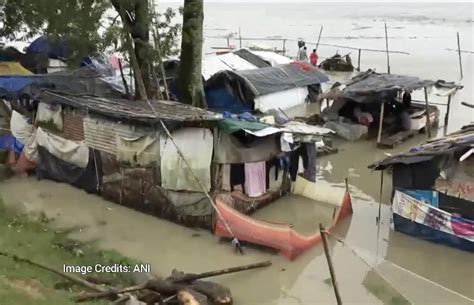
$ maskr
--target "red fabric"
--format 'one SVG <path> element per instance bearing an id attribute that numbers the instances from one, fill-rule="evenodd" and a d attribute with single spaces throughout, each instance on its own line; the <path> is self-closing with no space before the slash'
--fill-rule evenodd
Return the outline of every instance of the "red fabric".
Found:
<path id="1" fill-rule="evenodd" d="M 295 61 L 290 64 L 298 65 L 300 69 L 304 72 L 312 71 L 310 70 L 315 68 L 312 67 L 312 66 L 305 62 L 299 61 Z"/>
<path id="2" fill-rule="evenodd" d="M 317 53 L 314 52 L 310 54 L 310 63 L 314 66 L 316 66 L 317 65 L 318 57 Z"/>
<path id="3" fill-rule="evenodd" d="M 28 171 L 35 169 L 36 165 L 34 162 L 28 159 L 23 151 L 20 155 L 15 167 L 14 166 L 14 171 L 16 175 L 23 175 L 27 174 Z"/>

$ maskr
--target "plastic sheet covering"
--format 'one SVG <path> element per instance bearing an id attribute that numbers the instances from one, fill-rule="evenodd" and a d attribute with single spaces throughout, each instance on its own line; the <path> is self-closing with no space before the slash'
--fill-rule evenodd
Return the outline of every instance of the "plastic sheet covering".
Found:
<path id="1" fill-rule="evenodd" d="M 94 157 L 94 152 L 92 149 L 87 151 L 90 155 L 88 158 L 89 162 L 85 168 L 79 167 L 55 157 L 55 156 L 48 152 L 46 148 L 39 146 L 38 149 L 38 154 L 37 175 L 39 179 L 47 179 L 59 182 L 64 182 L 85 190 L 88 192 L 95 193 L 100 191 L 100 187 L 102 184 L 102 173 L 100 156 L 98 155 Z"/>
<path id="2" fill-rule="evenodd" d="M 53 124 L 55 129 L 59 131 L 63 131 L 63 127 L 62 106 L 53 104 L 47 104 L 43 102 L 39 102 L 36 117 L 36 121 L 40 123 L 46 124 L 48 125 Z"/>
<path id="3" fill-rule="evenodd" d="M 270 136 L 256 139 L 250 146 L 245 146 L 236 138 L 219 131 L 218 139 L 214 153 L 213 162 L 218 163 L 225 164 L 248 163 L 264 161 L 267 161 L 275 157 L 281 153 L 280 142 L 278 138 L 274 136 Z"/>
<path id="4" fill-rule="evenodd" d="M 298 88 L 289 89 L 284 91 L 276 92 L 260 96 L 259 96 L 254 100 L 255 104 L 255 109 L 264 112 L 268 111 L 270 109 L 287 109 L 291 108 L 295 106 L 304 104 L 308 95 L 308 87 L 302 87 Z"/>
<path id="5" fill-rule="evenodd" d="M 89 149 L 85 142 L 77 142 L 71 141 L 49 133 L 45 131 L 41 128 L 37 128 L 36 138 L 39 146 L 44 148 L 51 154 L 57 158 L 61 160 L 69 163 L 81 168 L 86 168 L 89 161 Z"/>
<path id="6" fill-rule="evenodd" d="M 202 64 L 202 73 L 204 80 L 208 79 L 216 73 L 225 70 L 231 70 L 233 71 L 238 70 L 257 69 L 257 67 L 244 59 L 232 53 L 221 55 L 204 58 Z"/>
<path id="7" fill-rule="evenodd" d="M 322 181 L 313 182 L 309 181 L 298 175 L 294 184 L 292 192 L 293 194 L 298 195 L 320 202 L 326 203 L 337 206 L 340 206 L 343 200 L 345 193 L 345 188 L 338 188 L 326 182 Z"/>
<path id="8" fill-rule="evenodd" d="M 150 166 L 157 165 L 160 161 L 160 142 L 158 136 L 147 136 L 131 138 L 124 138 L 117 135 L 117 160 L 122 162 L 126 162 L 133 166 Z"/>
<path id="9" fill-rule="evenodd" d="M 358 140 L 362 137 L 368 133 L 368 127 L 363 125 L 355 124 L 351 124 L 342 122 L 334 121 L 329 121 L 323 126 L 332 130 L 339 136 L 349 141 L 354 141 Z"/>
<path id="10" fill-rule="evenodd" d="M 181 150 L 192 169 L 208 192 L 211 187 L 211 179 L 210 170 L 213 151 L 213 136 L 210 130 L 201 128 L 184 128 L 173 132 L 172 135 L 176 144 Z M 161 157 L 161 166 L 162 188 L 170 190 L 184 190 L 189 191 L 202 192 L 201 188 L 194 178 L 185 162 L 182 159 L 171 140 L 164 136 L 160 139 Z"/>
<path id="11" fill-rule="evenodd" d="M 254 100 L 256 97 L 295 88 L 304 87 L 320 84 L 330 79 L 320 70 L 308 64 L 298 62 L 294 62 L 289 64 L 251 70 L 233 71 L 222 71 L 217 73 L 206 82 L 206 88 L 211 88 L 222 87 L 229 85 L 233 90 L 234 94 L 238 94 L 241 99 L 247 101 Z"/>
<path id="12" fill-rule="evenodd" d="M 264 60 L 268 62 L 273 66 L 291 63 L 292 61 L 291 59 L 287 57 L 274 52 L 266 51 L 252 51 L 254 50 L 250 51 L 250 52 L 258 56 Z"/>
<path id="13" fill-rule="evenodd" d="M 14 62 L 0 62 L 0 75 L 31 75 L 32 73 L 21 65 L 20 63 Z"/>
<path id="14" fill-rule="evenodd" d="M 140 138 L 156 131 L 139 128 L 134 128 L 134 126 L 128 124 L 116 123 L 115 121 L 102 119 L 95 117 L 89 116 L 84 118 L 84 128 L 85 142 L 89 147 L 117 156 L 117 146 L 118 148 L 117 138 L 129 139 Z"/>
<path id="15" fill-rule="evenodd" d="M 38 143 L 36 138 L 37 130 L 36 128 L 30 135 L 28 139 L 26 141 L 23 148 L 23 152 L 28 159 L 29 160 L 33 162 L 37 162 L 38 158 Z"/>
<path id="16" fill-rule="evenodd" d="M 375 102 L 382 103 L 388 96 L 395 95 L 398 90 L 415 90 L 420 88 L 433 86 L 435 83 L 429 80 L 423 80 L 417 77 L 391 74 L 382 74 L 376 73 L 370 70 L 359 74 L 351 79 L 343 91 L 343 97 L 359 103 L 370 103 Z"/>
<path id="17" fill-rule="evenodd" d="M 13 109 L 10 121 L 10 130 L 13 136 L 22 144 L 24 144 L 29 137 L 32 131 L 33 127 L 28 121 L 27 117 L 22 115 L 16 111 L 14 110 Z"/>

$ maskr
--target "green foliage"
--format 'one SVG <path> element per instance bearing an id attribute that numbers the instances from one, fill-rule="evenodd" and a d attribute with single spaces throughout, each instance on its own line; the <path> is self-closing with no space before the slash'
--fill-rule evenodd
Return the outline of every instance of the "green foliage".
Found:
<path id="1" fill-rule="evenodd" d="M 46 34 L 55 39 L 66 41 L 73 53 L 70 59 L 72 64 L 86 55 L 96 54 L 107 50 L 128 53 L 123 45 L 124 29 L 119 10 L 123 11 L 130 17 L 133 24 L 143 23 L 146 29 L 150 25 L 157 30 L 163 58 L 177 54 L 176 45 L 181 28 L 179 24 L 173 25 L 172 20 L 176 15 L 176 11 L 169 9 L 164 14 L 159 14 L 153 9 L 147 9 L 149 17 L 144 20 L 136 20 L 141 17 L 140 13 L 134 11 L 138 2 L 149 3 L 146 0 L 12 0 L 0 0 L 0 36 L 14 40 L 28 40 L 36 36 Z M 157 53 L 154 47 L 150 47 L 150 52 L 147 52 L 147 56 L 151 56 L 152 61 L 156 59 Z"/>

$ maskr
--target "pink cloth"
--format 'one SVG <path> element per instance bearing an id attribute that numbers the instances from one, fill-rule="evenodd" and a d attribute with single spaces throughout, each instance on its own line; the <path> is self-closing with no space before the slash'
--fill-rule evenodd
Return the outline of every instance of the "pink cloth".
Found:
<path id="1" fill-rule="evenodd" d="M 265 162 L 258 162 L 254 163 L 245 163 L 245 191 L 249 197 L 258 197 L 266 193 L 266 169 Z"/>

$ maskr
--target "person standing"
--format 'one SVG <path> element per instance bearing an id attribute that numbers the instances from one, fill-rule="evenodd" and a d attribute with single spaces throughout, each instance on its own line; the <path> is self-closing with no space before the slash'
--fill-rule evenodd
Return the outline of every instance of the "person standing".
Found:
<path id="1" fill-rule="evenodd" d="M 298 60 L 300 61 L 304 61 L 308 62 L 307 47 L 305 46 L 299 50 L 298 56 Z"/>
<path id="2" fill-rule="evenodd" d="M 316 52 L 316 49 L 313 49 L 313 51 L 310 55 L 310 61 L 311 65 L 316 66 L 317 66 L 318 58 L 318 56 Z"/>

